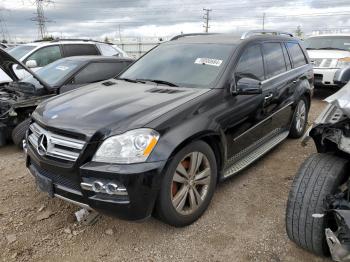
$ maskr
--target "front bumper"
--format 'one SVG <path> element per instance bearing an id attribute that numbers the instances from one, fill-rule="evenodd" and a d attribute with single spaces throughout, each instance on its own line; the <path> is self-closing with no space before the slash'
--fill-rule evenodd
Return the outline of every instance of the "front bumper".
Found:
<path id="1" fill-rule="evenodd" d="M 161 177 L 165 165 L 165 161 L 149 163 L 144 163 L 128 165 L 118 165 L 89 162 L 79 167 L 70 169 L 66 167 L 55 164 L 45 160 L 34 152 L 31 147 L 28 146 L 26 163 L 28 169 L 33 176 L 38 180 L 43 177 L 48 181 L 52 181 L 52 188 L 48 189 L 40 189 L 49 193 L 49 195 L 63 199 L 83 207 L 93 209 L 101 213 L 129 220 L 139 220 L 147 218 L 152 214 L 159 189 L 160 189 Z M 109 195 L 105 193 L 97 193 L 84 187 L 81 187 L 81 183 L 90 183 L 94 181 L 99 181 L 121 185 L 125 188 L 127 194 L 113 195 Z"/>
<path id="2" fill-rule="evenodd" d="M 336 86 L 338 85 L 334 82 L 334 78 L 336 73 L 339 69 L 327 68 L 314 68 L 315 84 L 315 86 Z"/>

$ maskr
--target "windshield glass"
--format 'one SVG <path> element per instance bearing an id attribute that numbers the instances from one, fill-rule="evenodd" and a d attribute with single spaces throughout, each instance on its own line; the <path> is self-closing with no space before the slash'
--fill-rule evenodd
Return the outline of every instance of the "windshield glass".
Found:
<path id="1" fill-rule="evenodd" d="M 59 60 L 52 63 L 42 68 L 35 72 L 39 77 L 52 87 L 55 87 L 66 77 L 82 63 L 81 61 L 77 61 L 69 60 L 63 59 L 65 60 Z M 34 84 L 37 88 L 41 88 L 42 87 L 40 83 L 32 76 L 28 76 L 21 81 L 24 82 L 28 82 Z"/>
<path id="2" fill-rule="evenodd" d="M 26 46 L 22 45 L 24 46 L 18 46 L 13 48 L 9 50 L 7 50 L 9 54 L 13 56 L 15 59 L 19 60 L 28 53 L 35 48 L 36 48 L 36 46 L 32 46 L 24 45 Z"/>
<path id="3" fill-rule="evenodd" d="M 125 72 L 119 77 L 135 80 L 159 80 L 169 82 L 178 86 L 205 88 L 211 87 L 227 62 L 235 46 L 226 44 L 197 44 L 167 44 L 161 45 L 151 51 L 136 62 Z"/>
<path id="4" fill-rule="evenodd" d="M 346 51 L 350 50 L 350 36 L 327 36 L 323 37 L 315 37 L 306 39 L 304 44 L 307 49 L 337 49 L 346 50 Z"/>

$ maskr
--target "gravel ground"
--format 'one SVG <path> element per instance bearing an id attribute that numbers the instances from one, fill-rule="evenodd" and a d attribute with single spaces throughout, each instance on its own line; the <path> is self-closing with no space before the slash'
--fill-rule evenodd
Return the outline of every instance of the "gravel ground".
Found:
<path id="1" fill-rule="evenodd" d="M 51 199 L 36 190 L 33 179 L 25 170 L 23 154 L 11 146 L 0 149 L 0 256 L 2 261 L 151 261 L 301 261 L 329 261 L 318 258 L 294 245 L 287 237 L 285 232 L 284 217 L 288 192 L 295 173 L 302 161 L 315 150 L 312 143 L 306 147 L 300 146 L 300 141 L 288 139 L 259 161 L 238 175 L 219 185 L 209 208 L 202 218 L 191 226 L 179 229 L 168 226 L 152 218 L 143 222 L 129 222 L 103 216 L 94 226 L 84 226 L 74 223 L 74 212 L 80 209 L 59 199 Z M 310 119 L 314 120 L 325 105 L 322 101 L 329 93 L 323 91 L 316 94 L 311 108 Z"/>

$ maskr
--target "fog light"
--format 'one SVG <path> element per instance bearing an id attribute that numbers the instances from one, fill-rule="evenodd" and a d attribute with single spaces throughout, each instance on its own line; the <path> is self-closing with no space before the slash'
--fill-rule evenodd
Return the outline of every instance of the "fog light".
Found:
<path id="1" fill-rule="evenodd" d="M 92 185 L 92 190 L 95 192 L 99 193 L 99 192 L 103 191 L 104 187 L 104 184 L 102 182 L 98 181 L 94 181 Z"/>
<path id="2" fill-rule="evenodd" d="M 105 187 L 107 193 L 110 194 L 115 194 L 118 190 L 118 185 L 117 185 L 113 183 L 108 183 Z"/>

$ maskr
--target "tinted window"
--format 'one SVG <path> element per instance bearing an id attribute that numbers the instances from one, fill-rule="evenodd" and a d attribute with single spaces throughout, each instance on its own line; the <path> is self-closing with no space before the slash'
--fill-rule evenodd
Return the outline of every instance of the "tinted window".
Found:
<path id="1" fill-rule="evenodd" d="M 117 55 L 119 54 L 118 50 L 117 50 L 113 47 L 111 45 L 105 44 L 100 44 L 98 45 L 102 55 L 105 56 L 112 56 Z"/>
<path id="2" fill-rule="evenodd" d="M 177 85 L 197 88 L 206 88 L 212 86 L 220 73 L 224 68 L 226 63 L 229 59 L 235 47 L 234 45 L 223 44 L 189 43 L 171 43 L 169 44 L 162 44 L 157 47 L 142 57 L 137 61 L 125 72 L 121 75 L 122 78 L 139 79 L 147 79 L 168 81 Z"/>
<path id="3" fill-rule="evenodd" d="M 294 68 L 297 67 L 307 64 L 305 57 L 301 48 L 298 43 L 292 42 L 288 42 L 287 45 L 291 57 L 294 65 Z"/>
<path id="4" fill-rule="evenodd" d="M 61 52 L 59 46 L 47 46 L 49 47 L 44 47 L 40 49 L 35 52 L 30 56 L 27 59 L 27 61 L 31 60 L 35 60 L 38 66 L 38 67 L 42 67 L 51 63 L 61 58 L 62 58 Z"/>
<path id="5" fill-rule="evenodd" d="M 270 78 L 286 71 L 286 66 L 283 53 L 282 48 L 280 43 L 265 43 L 264 42 L 263 47 L 264 58 L 266 66 L 266 78 Z"/>
<path id="6" fill-rule="evenodd" d="M 21 46 L 18 46 L 13 48 L 8 51 L 9 50 L 5 50 L 15 58 L 18 60 L 19 60 L 24 56 L 35 48 L 36 48 L 36 46 L 32 46 L 25 45 Z"/>
<path id="7" fill-rule="evenodd" d="M 237 81 L 241 78 L 246 77 L 255 79 L 259 80 L 263 80 L 264 78 L 264 72 L 263 59 L 262 57 L 260 45 L 255 45 L 248 47 L 241 56 L 240 58 L 237 66 L 235 72 L 236 81 Z"/>
<path id="8" fill-rule="evenodd" d="M 64 55 L 67 57 L 72 56 L 95 55 L 99 55 L 98 51 L 95 45 L 89 44 L 65 44 L 63 45 Z"/>
<path id="9" fill-rule="evenodd" d="M 101 81 L 112 78 L 119 74 L 125 67 L 125 63 L 91 63 L 78 73 L 74 78 L 73 83 L 76 84 L 83 84 L 96 82 Z"/>

